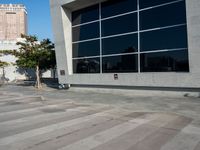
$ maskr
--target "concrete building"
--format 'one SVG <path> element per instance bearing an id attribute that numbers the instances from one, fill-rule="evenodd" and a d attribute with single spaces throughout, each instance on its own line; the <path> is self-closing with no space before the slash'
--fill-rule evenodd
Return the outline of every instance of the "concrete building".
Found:
<path id="1" fill-rule="evenodd" d="M 27 34 L 27 12 L 25 6 L 21 4 L 0 4 L 0 41 L 15 40 L 20 37 L 21 34 Z"/>
<path id="2" fill-rule="evenodd" d="M 58 1 L 54 0 L 50 0 L 56 51 L 58 74 L 60 84 L 103 85 L 132 86 L 163 87 L 175 87 L 200 88 L 200 21 L 200 0 L 62 0 Z"/>
<path id="3" fill-rule="evenodd" d="M 15 44 L 19 41 L 20 41 L 21 34 L 27 34 L 27 12 L 25 6 L 21 4 L 0 4 L 0 50 L 12 50 L 20 48 Z M 12 65 L 7 66 L 9 67 L 1 68 L 0 71 L 0 78 L 2 75 L 4 71 L 5 77 L 8 81 L 12 81 L 16 80 L 25 79 L 25 75 L 19 71 L 17 67 Z M 4 56 L 0 57 L 0 60 L 3 61 L 9 62 L 10 64 L 15 63 L 16 59 L 14 56 L 8 55 L 6 56 Z"/>

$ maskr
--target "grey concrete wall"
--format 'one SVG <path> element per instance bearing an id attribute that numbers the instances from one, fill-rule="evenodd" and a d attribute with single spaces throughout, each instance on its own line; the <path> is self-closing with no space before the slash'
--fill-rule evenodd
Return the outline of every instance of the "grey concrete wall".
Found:
<path id="1" fill-rule="evenodd" d="M 17 58 L 11 55 L 2 55 L 1 57 L 0 55 L 0 60 L 3 61 L 8 62 L 10 65 L 6 67 L 4 67 L 4 73 L 5 77 L 9 83 L 10 82 L 17 80 L 21 80 L 26 79 L 25 75 L 18 72 L 17 70 L 17 66 L 13 65 L 13 63 L 15 63 L 17 59 L 15 59 Z M 19 49 L 19 45 L 18 47 L 16 44 L 17 41 L 0 41 L 0 51 L 5 50 L 10 50 Z M 3 73 L 3 68 L 0 68 L 0 78 L 2 77 Z"/>
<path id="2" fill-rule="evenodd" d="M 55 37 L 56 53 L 58 69 L 59 82 L 62 83 L 76 84 L 105 85 L 118 85 L 141 86 L 146 86 L 181 87 L 200 87 L 200 25 L 200 10 L 199 12 L 200 4 L 200 0 L 186 0 L 187 17 L 188 37 L 189 49 L 189 53 L 190 73 L 177 73 L 173 72 L 169 73 L 119 73 L 118 76 L 119 76 L 118 80 L 114 80 L 114 73 L 98 74 L 72 74 L 72 61 L 71 26 L 70 18 L 71 14 L 71 11 L 79 8 L 85 6 L 99 2 L 99 0 L 62 0 L 58 1 L 54 0 L 50 0 L 51 2 L 51 10 L 53 23 L 54 37 Z M 59 70 L 65 70 L 66 75 L 62 77 L 59 73 Z"/>

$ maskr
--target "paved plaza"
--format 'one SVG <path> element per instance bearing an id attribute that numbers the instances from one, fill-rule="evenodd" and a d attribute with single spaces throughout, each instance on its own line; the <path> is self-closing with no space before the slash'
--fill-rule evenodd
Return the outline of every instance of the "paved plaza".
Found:
<path id="1" fill-rule="evenodd" d="M 6 86 L 0 87 L 0 150 L 200 150 L 200 98 L 190 97 L 175 97 L 149 96 L 118 94 L 105 93 L 92 91 L 64 90 L 48 89 L 40 91 L 35 90 L 33 87 L 13 86 Z"/>

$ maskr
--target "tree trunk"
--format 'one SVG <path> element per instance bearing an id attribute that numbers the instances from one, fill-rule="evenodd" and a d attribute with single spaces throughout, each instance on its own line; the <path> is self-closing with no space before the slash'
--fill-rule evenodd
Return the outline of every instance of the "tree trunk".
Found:
<path id="1" fill-rule="evenodd" d="M 40 79 L 40 75 L 39 66 L 36 66 L 36 83 L 35 87 L 39 89 L 43 88 L 42 87 Z"/>
<path id="2" fill-rule="evenodd" d="M 3 85 L 5 82 L 5 68 L 4 67 L 2 68 L 3 70 L 2 80 L 3 78 Z"/>
<path id="3" fill-rule="evenodd" d="M 56 70 L 57 69 L 53 68 L 53 78 L 55 81 L 56 74 Z"/>

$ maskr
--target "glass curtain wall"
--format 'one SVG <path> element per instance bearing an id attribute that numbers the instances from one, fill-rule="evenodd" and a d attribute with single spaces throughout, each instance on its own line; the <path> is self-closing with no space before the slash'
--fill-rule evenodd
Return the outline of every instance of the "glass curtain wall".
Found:
<path id="1" fill-rule="evenodd" d="M 130 72 L 134 73 L 141 72 L 189 72 L 188 50 L 187 37 L 186 11 L 185 0 L 110 0 L 79 10 L 72 12 L 72 32 L 73 73 L 123 73 Z"/>

